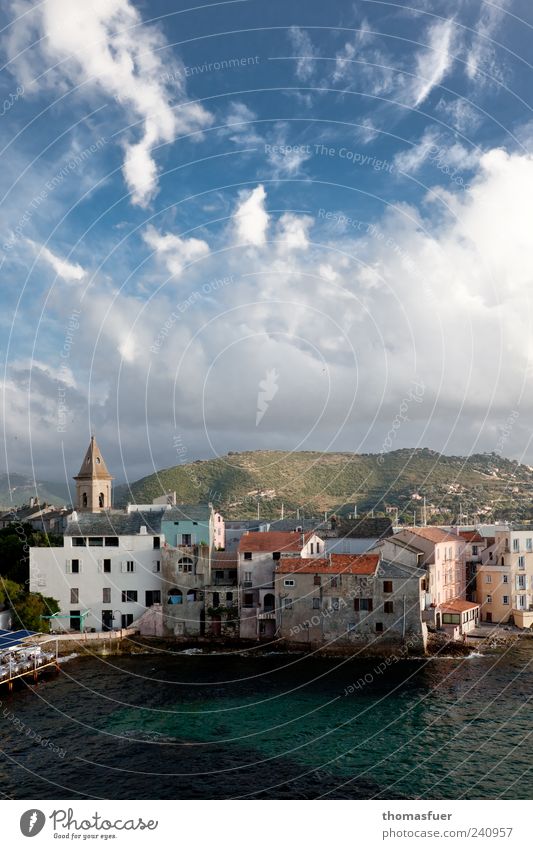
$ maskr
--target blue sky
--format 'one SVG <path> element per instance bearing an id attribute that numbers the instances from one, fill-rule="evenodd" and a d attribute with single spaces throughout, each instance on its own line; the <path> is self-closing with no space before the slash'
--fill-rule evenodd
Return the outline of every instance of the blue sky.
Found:
<path id="1" fill-rule="evenodd" d="M 81 5 L 62 0 L 29 3 L 16 0 L 3 6 L 0 40 L 2 54 L 0 212 L 3 309 L 1 313 L 6 464 L 11 471 L 35 471 L 39 477 L 70 477 L 93 429 L 117 478 L 133 478 L 181 461 L 255 448 L 373 451 L 417 445 L 457 454 L 494 450 L 531 463 L 530 308 L 533 211 L 531 9 L 526 0 L 398 3 L 366 2 L 227 2 L 187 10 L 186 4 L 103 0 Z"/>

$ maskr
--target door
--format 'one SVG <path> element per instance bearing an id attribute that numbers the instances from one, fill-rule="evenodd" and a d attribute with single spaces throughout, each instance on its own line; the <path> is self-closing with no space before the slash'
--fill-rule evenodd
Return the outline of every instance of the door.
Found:
<path id="1" fill-rule="evenodd" d="M 121 626 L 122 628 L 126 628 L 130 626 L 132 624 L 133 620 L 133 614 L 122 614 L 121 621 Z"/>
<path id="2" fill-rule="evenodd" d="M 488 623 L 492 623 L 492 614 L 491 612 L 487 612 L 486 615 L 486 620 Z"/>
<path id="3" fill-rule="evenodd" d="M 113 610 L 102 610 L 102 631 L 109 631 L 113 629 Z"/>
<path id="4" fill-rule="evenodd" d="M 70 630 L 75 631 L 80 631 L 80 610 L 70 610 Z"/>
<path id="5" fill-rule="evenodd" d="M 220 636 L 221 632 L 221 616 L 217 614 L 212 617 L 211 628 L 212 634 L 216 637 Z"/>

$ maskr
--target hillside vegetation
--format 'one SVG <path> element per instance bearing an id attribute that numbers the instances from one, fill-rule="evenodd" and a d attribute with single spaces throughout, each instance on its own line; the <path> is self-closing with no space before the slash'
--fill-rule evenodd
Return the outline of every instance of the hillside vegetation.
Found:
<path id="1" fill-rule="evenodd" d="M 397 509 L 404 521 L 412 522 L 415 509 L 420 520 L 425 495 L 428 521 L 447 521 L 466 520 L 525 519 L 530 517 L 533 469 L 492 453 L 473 455 L 468 458 L 442 455 L 428 449 L 403 449 L 383 455 L 338 453 L 262 451 L 235 453 L 222 457 L 173 467 L 141 479 L 127 487 L 115 487 L 115 506 L 131 501 L 146 503 L 168 491 L 176 491 L 179 503 L 193 503 L 211 501 L 222 508 L 227 518 L 257 515 L 258 506 L 261 517 L 279 517 L 282 503 L 287 517 L 298 509 L 307 515 L 331 511 L 350 512 L 356 504 L 359 511 L 393 512 Z"/>

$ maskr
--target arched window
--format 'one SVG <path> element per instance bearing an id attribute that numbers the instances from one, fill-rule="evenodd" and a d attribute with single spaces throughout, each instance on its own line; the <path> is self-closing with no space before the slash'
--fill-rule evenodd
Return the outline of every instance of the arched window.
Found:
<path id="1" fill-rule="evenodd" d="M 185 557 L 180 559 L 177 564 L 178 572 L 192 573 L 193 569 L 193 559 Z"/>
<path id="2" fill-rule="evenodd" d="M 104 493 L 101 492 L 99 495 L 99 507 L 102 508 L 105 506 L 105 498 Z"/>
<path id="3" fill-rule="evenodd" d="M 189 590 L 187 593 L 187 602 L 196 602 L 197 600 L 197 591 L 195 590 Z"/>
<path id="4" fill-rule="evenodd" d="M 84 492 L 82 495 L 82 507 L 86 507 L 88 506 L 88 502 L 87 493 Z"/>
<path id="5" fill-rule="evenodd" d="M 182 604 L 182 592 L 177 588 L 171 588 L 168 593 L 168 601 L 167 599 L 169 605 Z"/>
<path id="6" fill-rule="evenodd" d="M 265 612 L 272 612 L 275 607 L 275 598 L 274 594 L 267 593 L 264 598 L 264 602 L 263 604 Z"/>

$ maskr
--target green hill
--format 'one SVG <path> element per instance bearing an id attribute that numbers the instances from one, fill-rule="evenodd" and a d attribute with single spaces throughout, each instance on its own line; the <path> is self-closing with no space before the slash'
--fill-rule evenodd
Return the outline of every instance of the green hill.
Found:
<path id="1" fill-rule="evenodd" d="M 223 457 L 173 467 L 141 479 L 133 484 L 115 488 L 115 506 L 131 501 L 146 503 L 168 491 L 176 491 L 179 503 L 194 503 L 211 501 L 222 509 L 227 518 L 257 516 L 257 505 L 262 517 L 278 517 L 283 503 L 286 516 L 300 508 L 308 515 L 334 510 L 348 513 L 356 503 L 359 511 L 391 512 L 397 509 L 405 521 L 412 521 L 414 509 L 421 518 L 423 500 L 425 495 L 428 521 L 457 521 L 460 513 L 472 520 L 475 513 L 480 521 L 509 518 L 525 520 L 531 515 L 531 494 L 533 490 L 533 469 L 495 454 L 479 454 L 468 457 L 444 456 L 428 449 L 403 449 L 383 455 L 338 453 L 263 451 L 231 453 Z"/>

